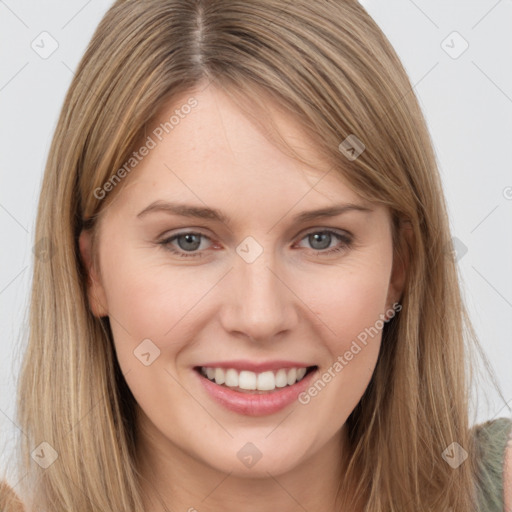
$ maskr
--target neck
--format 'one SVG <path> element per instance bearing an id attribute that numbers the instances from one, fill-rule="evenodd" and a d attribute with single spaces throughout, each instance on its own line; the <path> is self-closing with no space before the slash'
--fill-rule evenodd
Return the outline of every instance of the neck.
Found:
<path id="1" fill-rule="evenodd" d="M 233 471 L 226 473 L 220 471 L 166 439 L 161 439 L 159 433 L 149 432 L 142 426 L 137 447 L 145 512 L 165 512 L 173 510 L 181 510 L 189 512 L 234 512 L 242 509 L 246 512 L 256 512 L 275 509 L 285 512 L 312 510 L 316 512 L 345 512 L 350 509 L 343 506 L 337 494 L 338 487 L 345 473 L 348 445 L 345 426 L 311 457 L 285 473 L 277 474 L 268 473 L 267 477 L 252 478 L 238 475 Z M 350 512 L 357 512 L 352 506 Z"/>

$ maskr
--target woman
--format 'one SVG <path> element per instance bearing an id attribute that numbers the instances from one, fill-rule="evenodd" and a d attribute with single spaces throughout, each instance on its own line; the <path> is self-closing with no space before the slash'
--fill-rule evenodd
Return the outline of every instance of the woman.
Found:
<path id="1" fill-rule="evenodd" d="M 51 148 L 39 204 L 37 234 L 51 256 L 35 261 L 31 314 L 31 334 L 19 385 L 18 422 L 26 436 L 20 439 L 20 492 L 27 510 L 131 510 L 136 511 L 193 510 L 438 511 L 510 510 L 512 502 L 504 487 L 512 487 L 511 448 L 504 452 L 511 423 L 505 417 L 471 429 L 468 410 L 470 380 L 464 362 L 478 346 L 460 296 L 444 200 L 428 131 L 404 69 L 381 31 L 357 2 L 199 1 L 128 0 L 116 2 L 101 22 L 71 84 Z"/>

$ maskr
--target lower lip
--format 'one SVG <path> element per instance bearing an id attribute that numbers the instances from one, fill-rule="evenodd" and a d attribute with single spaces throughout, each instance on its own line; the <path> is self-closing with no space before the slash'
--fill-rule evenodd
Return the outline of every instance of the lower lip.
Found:
<path id="1" fill-rule="evenodd" d="M 318 368 L 309 373 L 300 381 L 291 386 L 287 386 L 276 391 L 271 391 L 267 393 L 261 393 L 239 392 L 224 386 L 219 385 L 205 377 L 195 370 L 194 371 L 198 376 L 207 393 L 216 401 L 229 410 L 241 414 L 249 416 L 260 416 L 269 415 L 280 411 L 294 402 L 298 398 L 299 394 L 306 390 L 314 376 L 318 372 Z"/>

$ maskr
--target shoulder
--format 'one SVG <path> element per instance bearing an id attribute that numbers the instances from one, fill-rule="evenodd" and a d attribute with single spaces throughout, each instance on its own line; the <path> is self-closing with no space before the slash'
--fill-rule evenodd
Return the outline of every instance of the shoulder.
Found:
<path id="1" fill-rule="evenodd" d="M 505 453 L 504 470 L 503 476 L 504 486 L 504 501 L 505 511 L 512 511 L 512 429 L 511 429 L 508 436 L 508 440 Z"/>
<path id="2" fill-rule="evenodd" d="M 6 481 L 0 481 L 0 511 L 4 512 L 24 512 L 24 507 L 22 502 L 11 487 L 7 483 Z"/>
<path id="3" fill-rule="evenodd" d="M 499 510 L 512 511 L 512 419 L 503 417 L 474 426 L 472 430 L 475 438 L 476 457 L 478 470 L 478 490 L 479 496 L 483 510 L 489 510 L 485 507 L 491 506 L 492 510 Z"/>

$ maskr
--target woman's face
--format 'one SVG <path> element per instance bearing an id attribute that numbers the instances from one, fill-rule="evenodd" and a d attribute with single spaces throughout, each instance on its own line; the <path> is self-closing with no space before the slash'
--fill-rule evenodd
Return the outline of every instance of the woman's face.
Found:
<path id="1" fill-rule="evenodd" d="M 314 148 L 289 117 L 274 108 L 276 124 L 292 146 L 313 162 L 312 166 L 301 165 L 270 143 L 219 90 L 213 87 L 185 96 L 164 111 L 149 132 L 148 151 L 138 151 L 137 163 L 101 219 L 98 237 L 98 269 L 91 268 L 90 303 L 95 315 L 109 315 L 118 361 L 139 408 L 139 425 L 144 431 L 141 442 L 163 456 L 176 452 L 219 471 L 256 476 L 278 475 L 338 446 L 344 424 L 368 385 L 378 357 L 384 315 L 400 296 L 403 272 L 392 268 L 393 258 L 390 215 L 386 209 L 365 202 L 315 153 Z M 80 240 L 83 259 L 90 265 L 90 236 L 84 233 Z M 177 108 L 180 112 L 179 122 L 168 123 Z M 318 210 L 330 210 L 331 214 L 311 214 Z"/>

